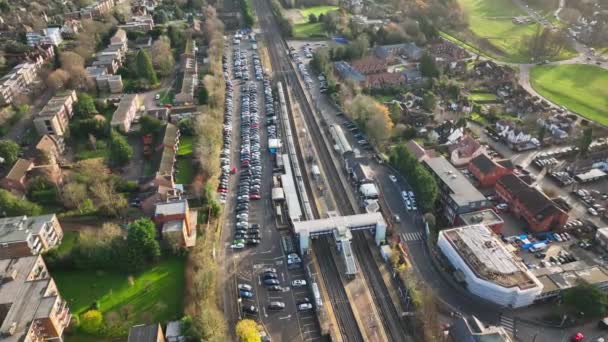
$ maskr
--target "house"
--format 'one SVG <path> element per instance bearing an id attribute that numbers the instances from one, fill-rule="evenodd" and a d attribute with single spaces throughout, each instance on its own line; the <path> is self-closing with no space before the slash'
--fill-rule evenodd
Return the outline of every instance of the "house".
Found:
<path id="1" fill-rule="evenodd" d="M 427 150 L 425 149 L 421 146 L 414 140 L 409 140 L 406 145 L 406 149 L 415 157 L 418 162 L 422 162 L 424 160 L 428 158 L 434 158 L 435 156 L 435 151 L 433 150 Z"/>
<path id="2" fill-rule="evenodd" d="M 533 232 L 543 232 L 560 228 L 568 221 L 568 214 L 558 206 L 541 191 L 527 184 L 518 177 L 512 174 L 508 174 L 498 179 L 495 187 L 495 191 L 509 206 L 511 212 L 515 215 L 525 220 L 529 224 L 529 229 Z"/>
<path id="3" fill-rule="evenodd" d="M 63 237 L 63 231 L 55 214 L 36 216 L 31 217 L 23 216 L 0 218 L 0 258 L 8 258 L 21 257 L 40 254 L 59 245 Z"/>
<path id="4" fill-rule="evenodd" d="M 14 193 L 24 194 L 26 190 L 26 185 L 27 173 L 34 167 L 34 163 L 28 160 L 19 158 L 15 163 L 8 173 L 0 182 L 0 186 L 5 189 Z"/>
<path id="5" fill-rule="evenodd" d="M 127 342 L 166 342 L 163 333 L 162 328 L 158 322 L 154 324 L 140 325 L 132 326 L 129 331 L 128 340 Z"/>
<path id="6" fill-rule="evenodd" d="M 187 199 L 169 199 L 166 201 L 157 203 L 154 214 L 153 219 L 161 231 L 162 239 L 181 247 L 191 247 L 195 245 L 196 239 L 197 211 L 189 208 Z"/>
<path id="7" fill-rule="evenodd" d="M 468 169 L 478 182 L 480 187 L 491 187 L 495 185 L 499 178 L 505 175 L 513 173 L 514 169 L 513 163 L 509 160 L 503 160 L 496 162 L 489 157 L 484 153 L 483 153 L 472 159 L 468 166 Z"/>
<path id="8" fill-rule="evenodd" d="M 139 98 L 137 94 L 130 94 L 122 97 L 119 104 L 117 108 L 113 114 L 111 122 L 111 127 L 115 128 L 124 133 L 129 132 L 132 123 L 135 118 L 138 108 Z"/>
<path id="9" fill-rule="evenodd" d="M 31 84 L 38 80 L 38 72 L 41 66 L 41 63 L 25 62 L 16 66 L 7 74 L 0 79 L 0 105 L 7 105 L 12 104 L 16 96 L 22 94 L 27 93 Z"/>
<path id="10" fill-rule="evenodd" d="M 450 160 L 452 164 L 458 167 L 463 166 L 467 164 L 474 158 L 480 155 L 484 152 L 484 149 L 479 142 L 467 134 L 465 137 L 455 144 L 449 146 L 448 149 L 450 153 Z"/>
<path id="11" fill-rule="evenodd" d="M 356 82 L 364 82 L 366 78 L 363 74 L 356 70 L 348 63 L 344 61 L 339 61 L 334 63 L 334 68 L 335 72 L 340 79 L 344 80 L 348 80 Z"/>
<path id="12" fill-rule="evenodd" d="M 72 316 L 66 302 L 61 296 L 57 287 L 47 268 L 43 258 L 39 255 L 0 259 L 0 280 L 2 285 L 0 289 L 0 335 L 3 342 L 40 341 L 61 341 L 64 330 L 68 327 Z"/>
<path id="13" fill-rule="evenodd" d="M 42 136 L 47 134 L 52 135 L 62 136 L 66 134 L 69 128 L 69 121 L 73 115 L 73 106 L 77 99 L 76 91 L 72 90 L 65 94 L 51 98 L 38 114 L 35 116 L 33 121 L 38 134 Z"/>
<path id="14" fill-rule="evenodd" d="M 415 84 L 420 82 L 423 78 L 421 71 L 415 68 L 407 68 L 402 71 L 402 72 L 405 77 L 408 84 Z"/>
<path id="15" fill-rule="evenodd" d="M 459 215 L 484 209 L 490 206 L 490 203 L 482 193 L 473 186 L 469 180 L 444 157 L 439 157 L 423 159 L 422 165 L 428 169 L 437 181 L 439 193 L 438 199 L 445 218 L 450 223 L 454 223 Z"/>
<path id="16" fill-rule="evenodd" d="M 521 129 L 517 128 L 515 124 L 509 121 L 505 120 L 498 120 L 495 125 L 496 130 L 498 135 L 512 148 L 519 149 L 519 150 L 527 148 L 527 146 L 531 146 L 533 148 L 540 146 L 540 142 L 535 138 L 531 134 L 527 133 Z"/>
<path id="17" fill-rule="evenodd" d="M 28 46 L 33 47 L 42 44 L 48 44 L 58 46 L 62 43 L 63 39 L 61 33 L 61 28 L 53 27 L 42 30 L 42 33 L 30 32 L 26 33 L 26 42 Z"/>
<path id="18" fill-rule="evenodd" d="M 360 73 L 364 75 L 383 73 L 387 72 L 387 61 L 382 59 L 377 58 L 373 56 L 369 56 L 357 60 L 353 60 L 351 63 L 352 68 Z"/>
<path id="19" fill-rule="evenodd" d="M 40 139 L 35 148 L 37 152 L 37 158 L 41 164 L 53 163 L 60 160 L 65 150 L 65 143 L 62 137 L 54 135 L 43 135 Z"/>
<path id="20" fill-rule="evenodd" d="M 366 88 L 378 89 L 398 87 L 404 87 L 407 83 L 407 79 L 403 73 L 393 73 L 385 72 L 383 73 L 366 75 L 365 84 Z"/>
<path id="21" fill-rule="evenodd" d="M 429 134 L 429 138 L 435 143 L 439 145 L 447 145 L 454 144 L 462 138 L 464 134 L 464 127 L 457 127 L 453 120 L 447 120 L 442 123 L 433 129 Z"/>

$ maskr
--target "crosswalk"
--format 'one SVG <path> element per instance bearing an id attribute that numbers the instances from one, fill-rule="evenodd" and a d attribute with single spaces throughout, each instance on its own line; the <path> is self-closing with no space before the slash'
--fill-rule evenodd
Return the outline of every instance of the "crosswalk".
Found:
<path id="1" fill-rule="evenodd" d="M 513 335 L 514 333 L 514 319 L 510 317 L 502 315 L 500 317 L 500 324 L 509 334 Z"/>
<path id="2" fill-rule="evenodd" d="M 402 241 L 406 242 L 411 241 L 421 241 L 423 237 L 421 232 L 406 232 L 401 234 Z"/>

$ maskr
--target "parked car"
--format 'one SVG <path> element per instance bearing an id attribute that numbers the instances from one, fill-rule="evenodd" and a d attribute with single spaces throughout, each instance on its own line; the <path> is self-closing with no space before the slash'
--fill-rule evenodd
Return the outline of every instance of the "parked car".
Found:
<path id="1" fill-rule="evenodd" d="M 292 286 L 295 287 L 301 287 L 306 286 L 307 283 L 306 282 L 304 279 L 297 279 L 292 281 Z"/>
<path id="2" fill-rule="evenodd" d="M 268 309 L 271 310 L 283 310 L 285 307 L 285 303 L 277 301 L 273 301 L 268 304 Z"/>

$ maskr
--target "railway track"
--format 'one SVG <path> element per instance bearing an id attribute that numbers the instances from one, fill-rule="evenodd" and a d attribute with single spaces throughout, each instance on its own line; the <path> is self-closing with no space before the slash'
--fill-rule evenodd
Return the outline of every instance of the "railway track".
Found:
<path id="1" fill-rule="evenodd" d="M 332 193 L 338 209 L 342 215 L 349 215 L 356 214 L 358 208 L 354 208 L 347 195 L 348 189 L 343 184 L 320 126 L 316 120 L 302 86 L 286 52 L 288 48 L 279 33 L 279 29 L 267 0 L 257 0 L 258 17 L 268 43 L 273 64 L 281 67 L 276 71 L 294 96 L 300 103 L 306 125 L 317 149 L 318 156 L 328 181 L 334 189 Z M 372 297 L 377 306 L 381 321 L 390 340 L 395 342 L 413 340 L 403 329 L 396 307 L 392 302 L 389 293 L 378 268 L 374 261 L 372 253 L 362 233 L 355 233 L 353 239 L 354 250 L 361 267 L 362 272 L 372 291 Z M 315 252 L 319 257 L 321 270 L 326 287 L 330 293 L 338 321 L 341 326 L 340 330 L 347 341 L 364 341 L 357 325 L 340 278 L 337 267 L 329 250 L 330 246 L 326 237 L 321 237 L 315 241 Z M 306 179 L 307 191 L 311 191 L 310 184 Z M 295 128 L 293 117 L 290 117 L 291 125 Z M 313 206 L 316 218 L 320 215 Z M 303 158 L 300 150 L 298 155 Z"/>

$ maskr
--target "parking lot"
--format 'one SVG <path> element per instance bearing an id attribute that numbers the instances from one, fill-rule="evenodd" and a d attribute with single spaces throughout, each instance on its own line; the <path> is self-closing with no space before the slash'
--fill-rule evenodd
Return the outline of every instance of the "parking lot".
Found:
<path id="1" fill-rule="evenodd" d="M 274 156 L 269 152 L 269 142 L 279 138 L 276 124 L 275 105 L 276 96 L 273 91 L 271 82 L 264 73 L 255 44 L 255 38 L 249 33 L 231 37 L 226 47 L 228 57 L 224 59 L 224 71 L 227 78 L 227 106 L 234 115 L 226 115 L 224 131 L 224 149 L 222 153 L 222 174 L 219 191 L 228 208 L 224 228 L 231 233 L 231 239 L 225 243 L 235 273 L 233 279 L 234 286 L 227 290 L 239 307 L 238 318 L 246 317 L 257 320 L 274 341 L 309 341 L 322 339 L 313 308 L 311 292 L 300 257 L 286 252 L 281 246 L 287 233 L 277 230 L 275 211 L 271 201 Z"/>

